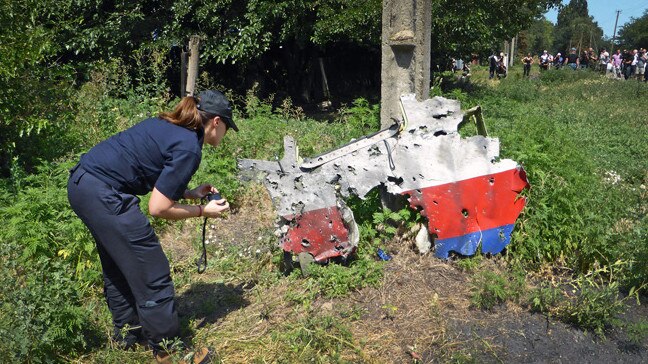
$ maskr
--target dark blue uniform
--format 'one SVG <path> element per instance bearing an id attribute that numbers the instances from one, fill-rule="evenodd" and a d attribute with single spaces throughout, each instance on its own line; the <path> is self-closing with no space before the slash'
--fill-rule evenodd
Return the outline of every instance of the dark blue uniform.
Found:
<path id="1" fill-rule="evenodd" d="M 72 170 L 68 185 L 68 198 L 73 209 L 87 226 L 95 239 L 102 266 L 104 279 L 104 293 L 112 315 L 117 337 L 124 326 L 134 328 L 124 339 L 133 344 L 142 332 L 154 349 L 161 349 L 160 344 L 163 339 L 179 336 L 179 325 L 174 300 L 174 287 L 170 276 L 169 263 L 147 218 L 140 210 L 138 195 L 146 194 L 156 188 L 169 199 L 176 200 L 181 198 L 192 176 L 199 166 L 203 141 L 203 130 L 193 131 L 158 118 L 150 118 L 98 144 L 81 157 L 80 163 Z"/>

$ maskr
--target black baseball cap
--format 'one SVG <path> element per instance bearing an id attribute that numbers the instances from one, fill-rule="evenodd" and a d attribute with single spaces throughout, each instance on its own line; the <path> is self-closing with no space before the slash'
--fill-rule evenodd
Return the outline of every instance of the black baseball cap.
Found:
<path id="1" fill-rule="evenodd" d="M 198 98 L 198 102 L 197 109 L 219 116 L 223 119 L 227 126 L 238 132 L 238 128 L 235 124 L 232 117 L 232 109 L 229 102 L 226 97 L 222 92 L 215 90 L 206 90 L 199 93 Z"/>

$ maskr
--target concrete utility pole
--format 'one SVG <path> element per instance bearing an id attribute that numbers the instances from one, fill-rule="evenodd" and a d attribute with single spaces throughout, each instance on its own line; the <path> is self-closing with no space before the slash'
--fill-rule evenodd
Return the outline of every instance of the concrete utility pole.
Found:
<path id="1" fill-rule="evenodd" d="M 198 72 L 199 50 L 200 37 L 196 35 L 190 36 L 189 47 L 189 54 L 187 74 L 186 85 L 186 93 L 182 96 L 193 96 L 195 91 L 196 81 Z"/>
<path id="2" fill-rule="evenodd" d="M 614 52 L 614 47 L 616 32 L 618 20 L 621 10 L 616 10 L 616 17 L 613 34 L 612 39 L 612 41 L 610 50 L 610 54 L 611 56 Z"/>
<path id="3" fill-rule="evenodd" d="M 400 98 L 402 94 L 414 93 L 420 102 L 428 98 L 430 86 L 431 0 L 383 0 L 382 23 L 382 59 L 381 82 L 381 124 L 383 128 L 393 124 L 391 118 L 402 119 L 402 114 L 400 106 Z"/>

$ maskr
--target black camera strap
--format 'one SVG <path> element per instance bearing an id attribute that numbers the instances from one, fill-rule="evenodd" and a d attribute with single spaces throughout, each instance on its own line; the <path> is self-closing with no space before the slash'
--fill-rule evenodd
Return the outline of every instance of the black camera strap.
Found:
<path id="1" fill-rule="evenodd" d="M 207 264 L 206 240 L 206 227 L 208 218 L 204 217 L 202 229 L 202 252 L 200 258 L 196 260 L 196 264 L 198 273 L 201 274 L 206 270 Z M 201 204 L 207 200 L 203 198 L 200 202 Z"/>

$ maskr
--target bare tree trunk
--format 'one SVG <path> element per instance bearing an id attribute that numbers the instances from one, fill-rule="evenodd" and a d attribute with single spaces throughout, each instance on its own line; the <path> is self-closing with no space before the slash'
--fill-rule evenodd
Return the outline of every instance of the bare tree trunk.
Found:
<path id="1" fill-rule="evenodd" d="M 322 57 L 319 57 L 318 59 L 321 73 L 322 77 L 322 81 L 323 95 L 325 100 L 330 100 L 330 93 L 326 74 Z"/>
<path id="2" fill-rule="evenodd" d="M 187 71 L 188 52 L 187 52 L 182 51 L 180 56 L 181 58 L 181 65 L 180 86 L 180 94 L 181 98 L 186 96 L 187 82 Z"/>

